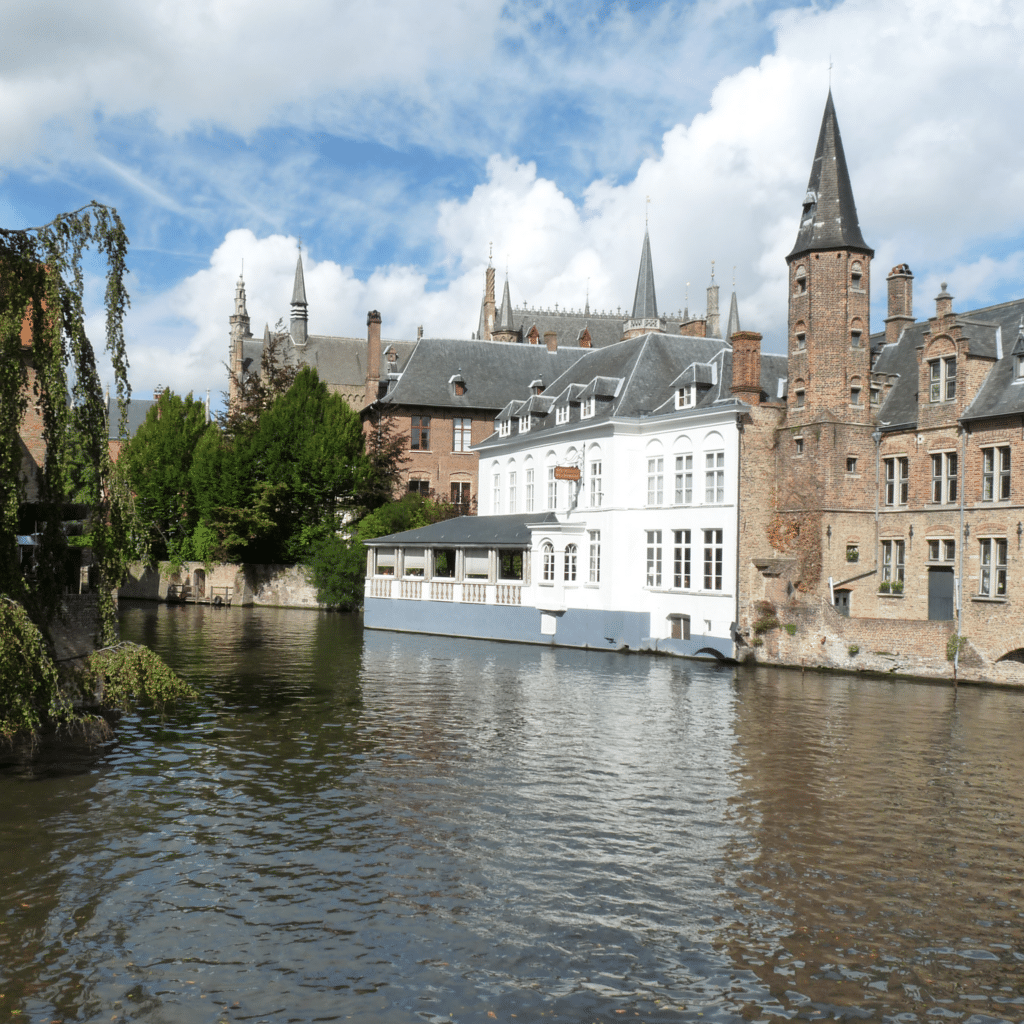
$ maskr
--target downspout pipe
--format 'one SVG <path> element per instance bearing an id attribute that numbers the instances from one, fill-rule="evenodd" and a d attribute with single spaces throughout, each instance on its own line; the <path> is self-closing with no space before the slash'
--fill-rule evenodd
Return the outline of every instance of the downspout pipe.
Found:
<path id="1" fill-rule="evenodd" d="M 959 425 L 961 437 L 961 458 L 958 476 L 960 489 L 958 574 L 957 587 L 957 646 L 954 656 L 954 679 L 957 675 L 960 649 L 960 639 L 962 635 L 963 603 L 964 599 L 963 582 L 964 550 L 966 471 L 967 438 L 970 428 L 961 421 Z"/>

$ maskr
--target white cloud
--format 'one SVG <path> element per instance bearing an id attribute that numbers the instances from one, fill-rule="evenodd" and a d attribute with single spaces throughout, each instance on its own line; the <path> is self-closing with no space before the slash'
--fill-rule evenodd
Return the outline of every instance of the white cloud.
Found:
<path id="1" fill-rule="evenodd" d="M 1020 293 L 1024 223 L 1024 133 L 1019 132 L 1018 96 L 1024 92 L 1024 67 L 1016 55 L 1024 24 L 1024 7 L 1008 2 L 940 3 L 936 0 L 847 0 L 828 9 L 791 9 L 775 15 L 776 48 L 755 65 L 720 80 L 704 112 L 664 133 L 662 147 L 623 182 L 594 179 L 576 205 L 558 184 L 515 156 L 491 156 L 484 181 L 466 199 L 441 202 L 434 221 L 417 224 L 444 259 L 430 269 L 383 265 L 361 279 L 339 262 L 311 259 L 306 267 L 312 331 L 363 335 L 366 309 L 381 309 L 385 335 L 411 337 L 420 322 L 429 334 L 468 334 L 475 326 L 487 246 L 492 240 L 499 281 L 507 253 L 514 301 L 581 306 L 589 284 L 592 308 L 628 307 L 632 300 L 647 195 L 659 302 L 666 311 L 683 305 L 688 285 L 690 310 L 702 310 L 711 261 L 715 258 L 724 312 L 734 264 L 744 326 L 764 331 L 769 350 L 782 350 L 785 330 L 785 255 L 795 239 L 797 214 L 811 162 L 832 59 L 835 100 L 864 235 L 878 249 L 874 266 L 875 330 L 882 328 L 885 271 L 897 262 L 909 262 L 919 276 L 919 300 L 940 280 L 948 280 L 961 309 Z M 223 359 L 234 279 L 243 254 L 254 324 L 286 313 L 295 253 L 293 239 L 234 230 L 219 245 L 209 267 L 133 312 L 133 330 L 141 349 L 133 364 L 153 381 L 201 387 Z M 460 30 L 453 40 L 452 65 L 487 58 L 490 35 L 472 53 Z M 161 366 L 158 354 L 184 335 L 189 346 L 173 366 Z M 398 79 L 432 74 L 417 54 Z M 497 16 L 486 4 L 479 9 L 490 32 Z M 413 22 L 427 39 L 439 26 Z M 386 42 L 394 54 L 404 44 L 394 36 Z M 918 316 L 928 315 L 927 300 L 918 302 Z"/>

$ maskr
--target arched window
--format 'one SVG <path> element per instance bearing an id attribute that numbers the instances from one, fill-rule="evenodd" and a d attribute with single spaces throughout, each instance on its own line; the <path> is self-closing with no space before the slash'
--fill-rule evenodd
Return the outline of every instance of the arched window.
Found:
<path id="1" fill-rule="evenodd" d="M 553 582 L 555 577 L 555 561 L 554 548 L 551 542 L 546 541 L 542 546 L 543 565 L 542 578 L 544 582 Z"/>
<path id="2" fill-rule="evenodd" d="M 576 583 L 577 578 L 577 547 L 574 543 L 566 546 L 564 554 L 564 582 Z"/>

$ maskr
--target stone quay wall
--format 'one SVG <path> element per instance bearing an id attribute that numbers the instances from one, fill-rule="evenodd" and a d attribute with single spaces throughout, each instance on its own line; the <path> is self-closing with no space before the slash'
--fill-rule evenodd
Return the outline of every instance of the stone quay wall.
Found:
<path id="1" fill-rule="evenodd" d="M 219 563 L 208 567 L 199 562 L 185 562 L 178 571 L 172 573 L 166 565 L 154 568 L 141 564 L 132 565 L 128 578 L 119 590 L 119 598 L 161 601 L 172 603 L 206 603 L 236 606 L 260 606 L 314 608 L 326 607 L 317 601 L 316 589 L 307 579 L 302 566 Z"/>

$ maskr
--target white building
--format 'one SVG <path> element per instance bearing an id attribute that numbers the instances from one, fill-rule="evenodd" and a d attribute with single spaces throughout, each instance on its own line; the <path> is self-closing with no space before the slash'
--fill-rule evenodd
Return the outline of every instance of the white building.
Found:
<path id="1" fill-rule="evenodd" d="M 370 542 L 364 619 L 367 626 L 607 649 L 652 648 L 686 654 L 734 655 L 732 632 L 737 619 L 738 461 L 740 423 L 746 407 L 732 392 L 732 348 L 722 340 L 650 332 L 586 354 L 552 383 L 534 382 L 531 395 L 509 403 L 496 418 L 494 434 L 479 445 L 479 514 Z M 761 359 L 761 389 L 774 397 L 785 363 L 783 356 Z"/>

